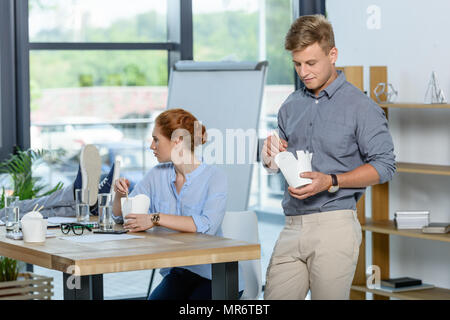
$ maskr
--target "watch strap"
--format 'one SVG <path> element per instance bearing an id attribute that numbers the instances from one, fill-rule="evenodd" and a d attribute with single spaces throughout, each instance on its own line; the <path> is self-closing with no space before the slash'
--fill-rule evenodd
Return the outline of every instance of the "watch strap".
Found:
<path id="1" fill-rule="evenodd" d="M 330 175 L 332 179 L 332 186 L 338 186 L 338 180 L 336 175 L 334 174 L 330 174 Z"/>

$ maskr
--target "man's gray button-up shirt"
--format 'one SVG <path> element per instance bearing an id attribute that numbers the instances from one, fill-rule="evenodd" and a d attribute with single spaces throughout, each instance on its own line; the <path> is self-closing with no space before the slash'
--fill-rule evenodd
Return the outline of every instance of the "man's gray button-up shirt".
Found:
<path id="1" fill-rule="evenodd" d="M 288 150 L 295 155 L 297 150 L 305 150 L 313 153 L 312 162 L 312 170 L 328 174 L 339 174 L 347 172 L 367 163 L 372 165 L 377 171 L 380 177 L 380 184 L 389 181 L 395 172 L 395 163 L 394 148 L 386 117 L 382 109 L 362 92 L 347 81 L 342 71 L 338 71 L 338 76 L 328 87 L 321 91 L 317 97 L 311 92 L 305 88 L 297 90 L 288 97 L 281 107 L 278 114 L 278 125 L 280 137 L 288 142 Z M 325 191 L 311 197 L 306 201 L 291 197 L 286 188 L 282 205 L 286 215 L 297 215 L 336 210 L 349 209 L 356 209 L 356 203 L 364 192 L 366 188 L 342 189 L 333 194 Z"/>

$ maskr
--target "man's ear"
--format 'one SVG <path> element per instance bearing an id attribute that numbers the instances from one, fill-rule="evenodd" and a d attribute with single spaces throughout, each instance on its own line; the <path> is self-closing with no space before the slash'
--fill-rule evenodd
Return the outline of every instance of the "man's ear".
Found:
<path id="1" fill-rule="evenodd" d="M 330 51 L 328 55 L 331 63 L 333 64 L 337 61 L 338 55 L 338 49 L 335 47 L 333 47 Z"/>

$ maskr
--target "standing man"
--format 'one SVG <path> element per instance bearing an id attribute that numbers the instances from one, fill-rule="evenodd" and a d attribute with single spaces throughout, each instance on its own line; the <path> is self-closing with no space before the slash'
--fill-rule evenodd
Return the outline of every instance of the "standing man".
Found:
<path id="1" fill-rule="evenodd" d="M 356 204 L 368 186 L 389 181 L 396 170 L 393 144 L 385 115 L 382 109 L 358 89 L 346 81 L 345 75 L 334 66 L 339 53 L 335 46 L 332 26 L 323 15 L 301 16 L 292 25 L 285 38 L 285 49 L 291 52 L 296 71 L 305 87 L 292 93 L 281 106 L 278 115 L 279 138 L 274 135 L 265 140 L 262 155 L 264 165 L 270 173 L 279 171 L 273 159 L 278 152 L 287 151 L 294 153 L 299 150 L 312 152 L 312 172 L 303 173 L 300 177 L 312 179 L 312 183 L 298 189 L 289 187 L 285 191 L 282 204 L 287 221 L 276 243 L 266 274 L 265 299 L 304 299 L 310 289 L 312 299 L 348 299 L 358 257 L 361 240 L 361 228 L 356 213 Z"/>

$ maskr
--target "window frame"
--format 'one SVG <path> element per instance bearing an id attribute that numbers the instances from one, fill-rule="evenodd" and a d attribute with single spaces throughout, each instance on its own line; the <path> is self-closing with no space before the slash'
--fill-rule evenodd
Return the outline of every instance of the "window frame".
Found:
<path id="1" fill-rule="evenodd" d="M 3 30 L 0 33 L 0 108 L 1 112 L 0 117 L 0 160 L 4 159 L 13 151 L 16 144 L 17 137 L 16 114 L 16 76 L 14 67 L 15 63 L 14 40 L 15 35 L 14 26 L 14 4 L 13 0 L 8 0 L 4 1 L 0 1 L 0 30 Z"/>

